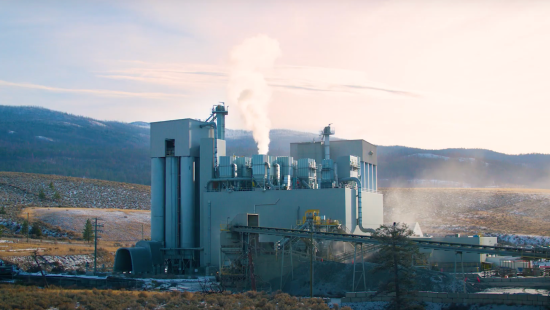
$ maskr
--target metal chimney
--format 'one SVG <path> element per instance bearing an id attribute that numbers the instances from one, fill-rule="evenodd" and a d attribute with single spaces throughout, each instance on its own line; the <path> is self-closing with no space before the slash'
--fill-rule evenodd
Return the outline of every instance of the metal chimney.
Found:
<path id="1" fill-rule="evenodd" d="M 223 103 L 222 104 L 215 106 L 212 111 L 212 114 L 214 114 L 217 122 L 217 139 L 225 140 L 225 117 L 228 113 L 228 111 Z"/>
<path id="2" fill-rule="evenodd" d="M 324 159 L 330 159 L 330 138 L 329 140 L 330 135 L 334 135 L 335 133 L 334 129 L 332 127 L 331 129 L 331 124 L 330 124 L 324 128 L 322 132 L 322 133 L 324 140 L 325 155 Z"/>

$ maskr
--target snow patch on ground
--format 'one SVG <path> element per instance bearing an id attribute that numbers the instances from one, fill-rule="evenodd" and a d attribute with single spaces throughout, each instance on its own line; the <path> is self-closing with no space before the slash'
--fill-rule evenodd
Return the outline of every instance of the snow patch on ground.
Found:
<path id="1" fill-rule="evenodd" d="M 428 153 L 417 153 L 415 154 L 409 155 L 406 157 L 411 157 L 424 158 L 437 159 L 448 160 L 451 158 L 449 157 L 444 156 Z"/>
<path id="2" fill-rule="evenodd" d="M 81 128 L 83 126 L 80 126 L 80 125 L 68 122 L 62 122 L 62 124 L 68 126 L 72 126 Z"/>
<path id="3" fill-rule="evenodd" d="M 499 242 L 501 240 L 507 242 L 517 245 L 523 245 L 542 246 L 546 246 L 550 245 L 550 237 L 546 236 L 528 235 L 504 234 L 492 233 L 486 235 L 491 236 L 495 236 L 499 238 Z"/>
<path id="4" fill-rule="evenodd" d="M 193 292 L 198 292 L 203 291 L 203 288 L 217 287 L 220 284 L 215 281 L 215 277 L 199 277 L 196 279 L 159 279 L 141 278 L 135 280 L 143 281 L 144 283 L 143 289 L 150 291 L 152 290 L 167 291 L 177 291 L 182 292 L 186 291 Z"/>
<path id="5" fill-rule="evenodd" d="M 43 255 L 38 258 L 41 264 L 41 265 L 58 266 L 63 266 L 65 270 L 75 270 L 80 268 L 84 268 L 88 263 L 88 266 L 93 266 L 94 259 L 92 255 L 77 255 L 55 256 Z M 9 257 L 9 261 L 14 264 L 20 266 L 20 268 L 25 269 L 29 268 L 31 266 L 37 266 L 33 256 L 13 256 Z"/>
<path id="6" fill-rule="evenodd" d="M 505 305 L 472 305 L 469 309 L 476 310 L 513 310 L 518 309 L 523 310 L 540 309 L 539 306 L 526 306 L 515 305 L 511 306 Z M 342 307 L 347 306 L 355 310 L 375 310 L 384 309 L 388 302 L 364 302 L 362 303 L 342 303 Z M 451 306 L 451 304 L 447 304 L 427 302 L 425 309 L 428 310 L 438 310 L 449 309 Z"/>
<path id="7" fill-rule="evenodd" d="M 106 125 L 100 122 L 95 121 L 91 120 L 89 120 L 89 123 L 93 125 L 103 127 L 107 127 Z"/>
<path id="8" fill-rule="evenodd" d="M 85 225 L 87 219 L 91 219 L 96 217 L 100 219 L 100 223 L 105 225 L 103 229 L 102 237 L 106 240 L 142 240 L 142 228 L 144 238 L 150 238 L 150 211 L 144 211 L 116 210 L 109 209 L 69 208 L 37 208 L 33 210 L 34 216 L 44 222 L 62 229 L 80 233 Z"/>
<path id="9" fill-rule="evenodd" d="M 53 139 L 48 137 L 42 136 L 36 136 L 36 138 L 42 140 L 52 142 L 55 140 Z"/>
<path id="10" fill-rule="evenodd" d="M 406 157 L 426 158 L 431 159 L 436 159 L 448 161 L 447 160 L 455 159 L 459 161 L 460 162 L 474 162 L 477 160 L 474 158 L 465 158 L 461 157 L 457 158 L 453 158 L 445 156 L 433 154 L 431 153 L 417 153 L 413 154 Z"/>
<path id="11" fill-rule="evenodd" d="M 434 187 L 442 187 L 463 188 L 468 188 L 472 187 L 469 184 L 461 182 L 443 180 L 433 179 L 414 179 L 406 181 L 415 187 L 421 187 L 425 186 Z"/>
<path id="12" fill-rule="evenodd" d="M 526 288 L 501 287 L 497 287 L 495 288 L 489 288 L 484 290 L 480 292 L 477 293 L 482 294 L 537 294 L 548 295 L 550 292 L 550 290 L 546 289 Z"/>

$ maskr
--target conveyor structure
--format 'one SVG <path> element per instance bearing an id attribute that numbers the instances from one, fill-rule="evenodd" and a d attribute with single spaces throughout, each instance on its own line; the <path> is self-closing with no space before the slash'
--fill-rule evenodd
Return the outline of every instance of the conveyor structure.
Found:
<path id="1" fill-rule="evenodd" d="M 550 249 L 546 248 L 537 248 L 529 249 L 516 247 L 493 246 L 466 244 L 447 242 L 431 241 L 428 239 L 416 238 L 411 238 L 412 242 L 422 249 L 427 249 L 473 253 L 521 257 L 535 259 L 550 259 Z M 230 231 L 240 233 L 304 238 L 310 238 L 323 240 L 340 241 L 354 243 L 364 243 L 378 245 L 379 241 L 370 236 L 364 235 L 344 234 L 325 232 L 320 232 L 291 229 L 262 227 L 233 226 L 229 228 Z"/>

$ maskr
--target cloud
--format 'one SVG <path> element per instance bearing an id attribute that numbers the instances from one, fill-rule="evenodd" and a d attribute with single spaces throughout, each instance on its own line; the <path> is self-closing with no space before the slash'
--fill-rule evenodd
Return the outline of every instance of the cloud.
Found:
<path id="1" fill-rule="evenodd" d="M 111 90 L 91 89 L 71 89 L 47 86 L 28 83 L 18 83 L 0 80 L 0 86 L 23 88 L 40 90 L 59 93 L 67 93 L 86 94 L 105 97 L 134 97 L 139 98 L 160 99 L 178 97 L 183 97 L 186 95 L 182 94 L 156 93 L 152 92 L 131 92 Z"/>
<path id="2" fill-rule="evenodd" d="M 364 72 L 333 68 L 298 66 L 278 65 L 266 77 L 269 86 L 277 88 L 281 91 L 316 92 L 329 92 L 337 94 L 374 95 L 388 95 L 396 97 L 412 97 L 417 98 L 423 96 L 418 92 L 399 89 L 367 80 Z M 189 64 L 129 62 L 134 67 L 98 73 L 98 77 L 111 79 L 126 80 L 184 88 L 196 88 L 209 87 L 213 84 L 225 85 L 228 80 L 228 68 L 223 66 L 217 66 L 202 64 Z"/>

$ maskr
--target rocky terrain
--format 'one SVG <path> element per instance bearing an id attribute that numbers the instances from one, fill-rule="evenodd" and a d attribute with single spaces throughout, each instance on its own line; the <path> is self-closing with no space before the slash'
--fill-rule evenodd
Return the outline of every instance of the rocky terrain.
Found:
<path id="1" fill-rule="evenodd" d="M 408 223 L 419 222 L 424 233 L 442 235 L 454 233 L 473 234 L 492 234 L 512 243 L 546 244 L 550 242 L 550 231 L 550 190 L 531 189 L 469 188 L 383 188 L 379 191 L 384 194 L 385 222 L 390 223 L 394 221 Z M 148 212 L 134 214 L 129 210 L 150 210 L 150 186 L 98 180 L 36 174 L 0 172 L 0 207 L 7 209 L 7 215 L 0 215 L 0 220 L 10 224 L 12 229 L 18 225 L 19 216 L 23 209 L 28 207 L 45 208 L 34 214 L 42 221 L 66 231 L 80 232 L 86 218 L 97 217 L 104 219 L 107 226 L 112 225 L 114 231 L 119 223 L 125 227 L 120 234 L 108 237 L 114 240 L 132 239 L 141 237 L 141 224 L 146 234 L 149 230 Z M 112 209 L 117 209 L 117 212 L 107 213 Z M 44 191 L 44 196 L 40 198 L 40 191 Z"/>
<path id="2" fill-rule="evenodd" d="M 54 207 L 105 208 L 148 210 L 150 206 L 150 187 L 142 185 L 83 178 L 79 178 L 51 175 L 8 172 L 0 172 L 0 205 L 11 206 L 16 205 L 26 207 L 30 206 L 41 207 Z M 44 193 L 44 198 L 39 197 L 41 189 Z"/>
<path id="3" fill-rule="evenodd" d="M 104 232 L 101 233 L 102 241 L 118 241 L 116 242 L 130 241 L 134 242 L 146 238 L 150 238 L 150 212 L 143 210 L 98 209 L 84 208 L 26 208 L 23 213 L 29 212 L 31 220 L 36 219 L 54 226 L 66 231 L 82 232 L 85 224 L 88 219 L 98 218 L 98 223 L 105 225 L 100 229 Z"/>
<path id="4" fill-rule="evenodd" d="M 416 188 L 412 189 L 402 188 L 386 188 L 381 190 L 384 195 L 384 204 L 385 222 L 403 222 L 408 223 L 419 222 L 424 233 L 441 235 L 453 233 L 511 235 L 525 235 L 550 236 L 550 190 L 524 189 L 500 189 L 496 188 L 476 189 Z"/>
<path id="5" fill-rule="evenodd" d="M 334 262 L 315 262 L 314 271 L 314 296 L 331 297 L 342 296 L 347 292 L 352 291 L 352 281 L 349 280 L 353 278 L 353 265 Z M 455 292 L 462 289 L 462 282 L 449 274 L 436 271 L 421 269 L 416 270 L 415 289 L 422 291 Z M 289 281 L 284 287 L 284 291 L 296 296 L 307 296 L 309 293 L 309 263 L 304 263 L 294 274 L 294 279 Z M 372 263 L 365 263 L 365 272 L 366 276 L 365 280 L 366 290 L 378 290 L 380 282 L 388 280 L 391 275 L 386 271 L 382 271 L 372 272 L 377 265 Z M 475 291 L 474 287 L 468 284 L 467 289 L 470 291 Z M 362 282 L 360 282 L 359 291 L 364 289 Z"/>

